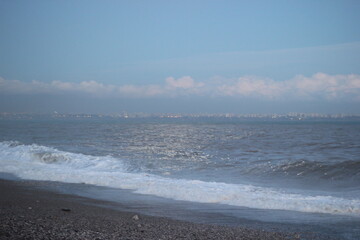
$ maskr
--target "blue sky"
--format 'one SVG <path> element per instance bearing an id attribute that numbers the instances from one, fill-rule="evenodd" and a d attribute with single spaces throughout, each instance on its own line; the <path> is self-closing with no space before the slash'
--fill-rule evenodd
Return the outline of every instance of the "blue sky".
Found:
<path id="1" fill-rule="evenodd" d="M 162 112 L 284 112 L 288 111 L 317 112 L 345 112 L 360 113 L 360 16 L 360 1 L 332 0 L 300 1 L 257 1 L 218 1 L 212 0 L 180 1 L 34 1 L 0 0 L 0 111 L 46 111 L 59 110 L 67 112 L 108 112 L 131 111 Z M 65 104 L 69 99 L 73 101 L 71 105 Z"/>

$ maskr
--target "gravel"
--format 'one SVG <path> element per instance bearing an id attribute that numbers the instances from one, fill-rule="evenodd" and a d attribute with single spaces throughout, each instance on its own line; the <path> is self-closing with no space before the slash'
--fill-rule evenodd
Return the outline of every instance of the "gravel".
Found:
<path id="1" fill-rule="evenodd" d="M 96 202 L 92 200 L 74 196 L 45 191 L 32 187 L 24 181 L 16 181 L 0 180 L 0 239 L 125 239 L 129 240 L 136 239 L 254 239 L 299 239 L 301 235 L 295 234 L 291 235 L 279 232 L 271 232 L 239 227 L 228 227 L 224 226 L 200 224 L 175 220 L 159 217 L 147 216 L 135 213 L 118 211 L 108 208 L 91 205 L 89 202 Z"/>

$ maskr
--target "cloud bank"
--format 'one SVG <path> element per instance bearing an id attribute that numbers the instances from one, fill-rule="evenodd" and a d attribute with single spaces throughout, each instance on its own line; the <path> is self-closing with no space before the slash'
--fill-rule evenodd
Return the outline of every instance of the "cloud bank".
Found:
<path id="1" fill-rule="evenodd" d="M 167 77 L 162 85 L 118 85 L 104 84 L 94 81 L 84 81 L 79 83 L 71 82 L 54 81 L 50 82 L 40 82 L 38 81 L 26 82 L 15 80 L 7 80 L 0 77 L 0 93 L 17 94 L 36 94 L 45 93 L 49 94 L 70 93 L 84 93 L 99 97 L 120 97 L 139 98 L 162 97 L 195 96 L 218 96 L 238 98 L 270 99 L 307 99 L 305 100 L 320 99 L 327 100 L 336 99 L 360 101 L 360 75 L 353 74 L 345 75 L 330 75 L 323 73 L 317 73 L 309 77 L 298 75 L 291 79 L 284 81 L 277 81 L 273 79 L 254 76 L 245 76 L 235 79 L 220 78 L 202 82 L 196 81 L 191 76 L 186 76 L 179 78 Z"/>
<path id="2" fill-rule="evenodd" d="M 251 76 L 247 77 L 241 77 L 229 83 L 223 84 L 217 87 L 218 93 L 227 96 L 237 96 L 260 97 L 271 99 L 288 98 L 313 99 L 345 99 L 343 98 L 360 100 L 360 75 L 351 74 L 349 75 L 330 75 L 323 73 L 317 73 L 310 77 L 306 77 L 302 75 L 299 75 L 289 80 L 279 82 L 272 79 L 255 77 Z"/>

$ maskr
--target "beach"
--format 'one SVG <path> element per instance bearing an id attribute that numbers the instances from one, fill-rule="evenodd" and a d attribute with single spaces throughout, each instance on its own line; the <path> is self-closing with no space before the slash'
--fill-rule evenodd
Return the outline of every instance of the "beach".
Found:
<path id="1" fill-rule="evenodd" d="M 278 232 L 270 232 L 257 229 L 200 224 L 175 220 L 159 217 L 147 216 L 135 213 L 117 210 L 106 207 L 106 202 L 48 191 L 34 187 L 30 181 L 18 181 L 0 180 L 0 220 L 0 239 L 299 239 L 300 235 L 294 233 L 290 235 Z"/>

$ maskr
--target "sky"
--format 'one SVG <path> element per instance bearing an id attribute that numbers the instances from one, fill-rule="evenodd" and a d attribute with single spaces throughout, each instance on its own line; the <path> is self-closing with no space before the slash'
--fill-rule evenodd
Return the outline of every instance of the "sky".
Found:
<path id="1" fill-rule="evenodd" d="M 205 113 L 277 113 L 300 112 L 339 113 L 360 113 L 360 1 L 356 0 L 209 0 L 151 0 L 122 0 L 110 1 L 76 0 L 38 1 L 0 0 L 0 112 L 25 112 L 104 113 L 134 112 Z"/>

